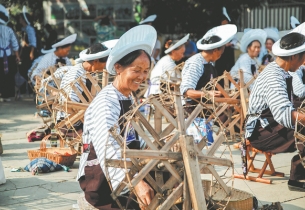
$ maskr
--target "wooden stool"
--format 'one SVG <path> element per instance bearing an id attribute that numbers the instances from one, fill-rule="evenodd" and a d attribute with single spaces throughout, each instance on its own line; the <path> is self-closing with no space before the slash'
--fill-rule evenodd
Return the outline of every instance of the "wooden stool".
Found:
<path id="1" fill-rule="evenodd" d="M 266 178 L 262 178 L 264 174 L 275 176 L 284 177 L 284 173 L 275 171 L 271 158 L 273 154 L 269 152 L 265 152 L 257 149 L 253 147 L 252 146 L 248 140 L 246 141 L 247 147 L 246 155 L 247 157 L 247 162 L 248 172 L 258 173 L 258 177 L 248 176 L 247 174 L 246 179 L 249 180 L 268 184 L 272 184 L 272 180 Z M 257 168 L 255 167 L 253 161 L 254 163 L 255 158 L 258 153 L 264 154 L 266 158 L 262 167 L 263 168 Z M 234 174 L 234 177 L 237 178 L 244 179 L 244 175 Z M 269 164 L 269 166 L 270 170 L 266 170 L 266 169 Z M 250 156 L 250 152 L 251 150 L 251 154 Z"/>

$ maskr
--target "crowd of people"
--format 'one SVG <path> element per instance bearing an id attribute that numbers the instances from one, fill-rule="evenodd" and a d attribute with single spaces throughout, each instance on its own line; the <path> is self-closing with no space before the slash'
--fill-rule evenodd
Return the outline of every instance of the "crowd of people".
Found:
<path id="1" fill-rule="evenodd" d="M 19 45 L 13 30 L 6 25 L 9 18 L 7 10 L 0 4 L 0 65 L 0 96 L 6 100 L 13 96 L 14 73 L 13 68 L 21 61 L 22 63 L 19 68 L 20 74 L 34 85 L 50 82 L 50 78 L 41 79 L 44 71 L 51 66 L 60 63 L 65 66 L 57 69 L 54 75 L 62 80 L 59 88 L 63 88 L 86 72 L 94 72 L 106 69 L 109 74 L 115 76 L 114 81 L 102 89 L 86 110 L 83 124 L 79 122 L 76 126 L 82 135 L 83 151 L 80 160 L 80 164 L 77 179 L 84 194 L 78 201 L 80 209 L 101 209 L 105 208 L 114 209 L 119 208 L 111 197 L 111 191 L 117 188 L 125 175 L 125 170 L 107 170 L 113 178 L 110 183 L 106 180 L 104 155 L 107 141 L 116 142 L 112 136 L 108 135 L 108 131 L 130 107 L 134 103 L 131 92 L 136 91 L 145 80 L 150 80 L 146 98 L 151 94 L 160 94 L 161 79 L 166 79 L 165 71 L 172 70 L 181 61 L 185 61 L 181 74 L 181 83 L 180 87 L 181 95 L 200 101 L 204 94 L 208 94 L 214 97 L 221 97 L 221 93 L 217 91 L 210 91 L 206 93 L 200 90 L 212 79 L 222 75 L 226 69 L 239 82 L 238 70 L 243 70 L 245 84 L 255 77 L 255 82 L 249 86 L 250 95 L 248 112 L 245 124 L 245 138 L 249 140 L 254 147 L 260 150 L 273 153 L 278 153 L 300 151 L 291 159 L 291 170 L 288 185 L 289 189 L 305 191 L 305 184 L 301 180 L 305 180 L 305 169 L 301 162 L 305 152 L 303 144 L 295 144 L 294 134 L 294 123 L 298 118 L 302 123 L 305 119 L 304 114 L 297 112 L 294 101 L 303 99 L 305 95 L 304 63 L 305 59 L 305 23 L 301 24 L 292 16 L 291 21 L 292 31 L 280 38 L 277 28 L 253 29 L 245 30 L 239 46 L 242 53 L 235 63 L 234 49 L 238 47 L 236 34 L 237 29 L 224 8 L 223 17 L 217 26 L 211 29 L 195 43 L 191 40 L 189 33 L 179 40 L 166 40 L 165 45 L 164 56 L 160 58 L 161 44 L 157 37 L 157 33 L 152 23 L 158 16 L 154 15 L 148 17 L 122 35 L 118 40 L 113 37 L 102 37 L 103 33 L 98 34 L 102 40 L 80 53 L 75 65 L 73 67 L 68 57 L 71 47 L 76 40 L 77 34 L 73 34 L 61 40 L 57 40 L 56 35 L 49 26 L 49 45 L 41 52 L 45 55 L 38 57 L 36 49 L 37 45 L 34 30 L 31 24 L 30 17 L 24 8 L 19 20 L 23 27 L 22 50 L 19 50 Z M 151 201 L 154 195 L 154 191 L 143 179 L 135 188 L 137 198 L 141 200 L 140 205 L 132 199 L 129 191 L 124 191 L 124 195 L 120 197 L 120 202 L 132 209 L 144 209 Z M 128 148 L 143 149 L 143 143 L 132 131 L 127 132 Z M 79 103 L 80 97 L 71 88 L 65 90 L 71 100 Z M 113 142 L 113 149 L 107 150 L 106 157 L 121 156 L 117 152 L 118 145 Z M 66 117 L 64 113 L 58 113 L 56 119 L 58 123 Z M 114 26 L 105 28 L 103 24 L 100 29 L 104 31 L 112 30 Z M 265 66 L 260 74 L 259 66 Z M 191 99 L 189 103 L 199 103 Z M 86 87 L 90 81 L 85 80 Z M 77 86 L 79 90 L 83 91 L 81 87 Z"/>

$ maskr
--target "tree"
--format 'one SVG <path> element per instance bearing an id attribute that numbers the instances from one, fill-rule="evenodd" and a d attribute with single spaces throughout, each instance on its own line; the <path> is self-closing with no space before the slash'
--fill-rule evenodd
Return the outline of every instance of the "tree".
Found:
<path id="1" fill-rule="evenodd" d="M 222 13 L 222 7 L 226 7 L 232 21 L 234 24 L 238 19 L 243 8 L 251 8 L 259 6 L 264 3 L 268 2 L 273 0 L 142 0 L 143 7 L 147 7 L 147 12 L 146 16 L 152 14 L 156 14 L 159 16 L 153 24 L 160 33 L 184 33 L 188 32 L 197 34 L 200 38 L 206 31 L 215 26 L 220 24 Z"/>

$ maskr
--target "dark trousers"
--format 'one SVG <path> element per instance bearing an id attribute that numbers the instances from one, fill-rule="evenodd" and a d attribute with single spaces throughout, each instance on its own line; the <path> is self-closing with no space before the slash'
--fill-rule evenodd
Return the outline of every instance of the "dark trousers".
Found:
<path id="1" fill-rule="evenodd" d="M 29 94 L 33 92 L 32 88 L 29 85 L 27 81 L 28 81 L 28 77 L 27 73 L 31 66 L 33 61 L 35 58 L 32 60 L 30 59 L 30 55 L 31 47 L 24 47 L 22 48 L 21 59 L 21 65 L 19 65 L 19 69 L 21 76 L 25 78 L 26 80 L 26 82 L 20 87 L 20 91 L 23 95 L 24 94 L 28 91 Z"/>
<path id="2" fill-rule="evenodd" d="M 294 136 L 294 130 L 292 129 L 286 128 L 279 124 L 271 118 L 267 118 L 269 123 L 269 124 L 266 128 L 262 128 L 258 120 L 252 136 L 248 139 L 253 147 L 259 150 L 276 154 L 277 153 L 281 153 L 292 152 L 296 151 L 296 146 Z M 293 180 L 301 180 L 305 179 L 305 169 L 301 162 L 299 153 L 292 158 L 291 162 L 290 179 Z M 305 156 L 304 145 L 299 145 L 298 148 L 301 152 L 301 156 L 303 157 Z"/>
<path id="3" fill-rule="evenodd" d="M 1 56 L 0 61 L 0 88 L 1 98 L 5 98 L 14 97 L 15 93 L 15 82 L 14 77 L 17 71 L 16 69 L 16 65 L 15 56 L 9 56 L 8 59 L 8 66 L 9 70 L 7 74 L 4 74 L 4 70 L 3 59 Z"/>

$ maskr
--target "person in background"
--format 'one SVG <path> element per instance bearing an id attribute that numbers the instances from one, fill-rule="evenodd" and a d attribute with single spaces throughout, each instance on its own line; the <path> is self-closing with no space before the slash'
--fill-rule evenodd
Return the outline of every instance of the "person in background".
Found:
<path id="1" fill-rule="evenodd" d="M 102 72 L 105 68 L 107 59 L 109 54 L 111 50 L 115 45 L 119 39 L 115 39 L 111 40 L 101 43 L 97 43 L 93 44 L 90 48 L 84 50 L 79 53 L 79 56 L 82 62 L 77 64 L 72 67 L 65 73 L 61 79 L 60 88 L 66 93 L 65 97 L 62 92 L 60 95 L 59 102 L 62 103 L 66 101 L 67 96 L 71 101 L 78 102 L 83 102 L 72 88 L 70 85 L 73 82 L 77 79 L 81 77 L 83 83 L 84 83 L 90 92 L 92 83 L 85 75 L 86 72 Z M 88 99 L 78 81 L 74 83 L 74 84 L 77 89 L 81 92 L 84 99 L 88 101 Z M 59 111 L 57 114 L 57 122 L 64 119 L 67 115 L 63 112 Z M 82 129 L 82 123 L 78 122 L 76 126 L 74 126 L 76 130 Z"/>
<path id="2" fill-rule="evenodd" d="M 265 44 L 266 49 L 265 54 L 262 59 L 262 65 L 266 65 L 271 62 L 275 60 L 276 57 L 275 56 L 272 52 L 272 47 L 274 43 L 280 39 L 279 35 L 278 30 L 277 28 L 264 28 L 263 30 L 266 32 L 267 36 L 267 38 Z"/>
<path id="3" fill-rule="evenodd" d="M 197 46 L 196 48 L 196 44 L 193 40 L 192 42 L 192 36 L 190 33 L 190 38 L 188 40 L 185 44 L 185 49 L 184 56 L 183 60 L 185 61 L 186 60 L 197 53 L 198 51 Z"/>
<path id="4" fill-rule="evenodd" d="M 15 93 L 15 85 L 14 78 L 16 71 L 14 68 L 16 62 L 18 63 L 20 62 L 19 51 L 18 53 L 19 47 L 18 42 L 13 30 L 6 25 L 9 20 L 9 13 L 4 6 L 0 4 L 0 61 L 0 101 L 11 101 L 10 97 L 14 97 Z M 14 51 L 15 57 L 11 55 Z"/>
<path id="5" fill-rule="evenodd" d="M 46 48 L 48 49 L 41 49 L 41 55 L 34 60 L 32 64 L 32 65 L 28 71 L 28 75 L 29 81 L 31 81 L 30 79 L 34 70 L 38 65 L 43 56 L 47 54 L 55 51 L 55 48 L 49 48 L 51 49 Z"/>
<path id="6" fill-rule="evenodd" d="M 244 83 L 248 83 L 254 76 L 258 74 L 258 70 L 259 66 L 257 62 L 257 56 L 259 55 L 261 48 L 265 43 L 267 35 L 265 31 L 261 29 L 248 29 L 244 34 L 240 42 L 241 42 L 240 48 L 243 53 L 240 56 L 233 67 L 232 68 L 230 72 L 231 76 L 237 81 L 239 80 L 239 75 L 238 71 L 242 69 L 244 76 Z M 250 91 L 251 90 L 254 84 L 253 82 L 249 87 Z M 230 86 L 233 87 L 233 84 Z"/>
<path id="7" fill-rule="evenodd" d="M 44 72 L 47 68 L 55 65 L 59 63 L 63 65 L 69 66 L 72 65 L 68 57 L 69 53 L 71 49 L 71 45 L 75 42 L 77 35 L 78 34 L 73 34 L 61 40 L 58 40 L 58 42 L 52 45 L 52 48 L 55 48 L 56 50 L 47 54 L 43 56 L 38 65 L 34 70 L 31 77 L 31 83 L 35 85 L 37 79 L 42 76 Z"/>
<path id="8" fill-rule="evenodd" d="M 186 35 L 186 36 L 179 40 L 173 40 L 175 41 L 169 40 L 167 41 L 165 47 L 166 48 L 165 53 L 166 55 L 160 59 L 153 69 L 150 76 L 150 85 L 145 95 L 147 97 L 151 94 L 157 94 L 161 93 L 160 87 L 161 83 L 160 79 L 166 79 L 166 77 L 165 72 L 169 72 L 170 75 L 175 72 L 171 72 L 176 66 L 176 62 L 180 61 L 183 58 L 185 50 L 185 44 L 189 38 L 189 34 Z"/>
<path id="9" fill-rule="evenodd" d="M 19 67 L 20 73 L 26 80 L 27 82 L 28 78 L 27 73 L 31 66 L 34 59 L 35 59 L 36 55 L 35 51 L 37 46 L 37 42 L 35 30 L 33 26 L 32 25 L 32 18 L 27 12 L 26 6 L 23 6 L 23 9 L 21 14 L 19 14 L 19 22 L 22 26 L 22 41 L 20 55 L 22 64 Z M 26 92 L 30 93 L 32 92 L 28 85 L 28 83 L 24 83 L 20 88 L 21 94 L 25 94 Z"/>
<path id="10" fill-rule="evenodd" d="M 180 87 L 180 91 L 182 95 L 192 98 L 200 100 L 205 93 L 200 90 L 213 78 L 218 77 L 217 71 L 213 65 L 213 63 L 219 59 L 222 55 L 224 51 L 226 44 L 230 42 L 235 35 L 237 31 L 236 25 L 231 24 L 227 24 L 211 28 L 197 43 L 197 48 L 202 51 L 194 55 L 187 60 L 186 61 L 182 71 L 182 81 Z M 221 95 L 220 91 L 209 91 L 208 94 L 216 97 Z M 196 103 L 193 99 L 192 104 Z"/>
<path id="11" fill-rule="evenodd" d="M 217 71 L 218 76 L 220 76 L 225 72 L 223 71 L 227 71 L 229 72 L 234 65 L 235 62 L 234 49 L 235 48 L 237 43 L 237 39 L 235 35 L 230 42 L 227 43 L 225 47 L 225 49 L 222 55 L 215 63 L 215 67 Z M 225 25 L 231 23 L 231 20 L 229 16 L 225 7 L 223 7 L 222 15 L 220 17 L 220 23 L 221 25 Z M 223 80 L 221 80 L 220 83 L 220 85 L 224 86 Z"/>
<path id="12" fill-rule="evenodd" d="M 57 39 L 58 41 L 58 36 L 56 30 L 54 30 L 50 24 L 46 24 L 45 27 L 45 28 L 48 33 L 48 35 L 45 41 L 45 48 L 47 49 L 51 49 L 51 46 L 56 43 Z"/>
<path id="13" fill-rule="evenodd" d="M 161 48 L 161 43 L 159 39 L 157 38 L 153 51 L 152 56 L 155 62 L 155 63 L 159 61 L 160 60 Z M 144 24 L 148 25 L 153 26 L 153 23 L 157 17 L 157 15 L 156 14 L 148 16 L 146 19 L 145 19 L 139 22 L 140 25 Z"/>
<path id="14" fill-rule="evenodd" d="M 97 42 L 102 42 L 114 39 L 115 35 L 115 30 L 116 32 L 117 25 L 115 21 L 112 16 L 108 15 L 101 15 L 99 16 L 98 16 L 94 19 L 95 23 L 94 22 L 94 27 L 97 34 Z"/>

